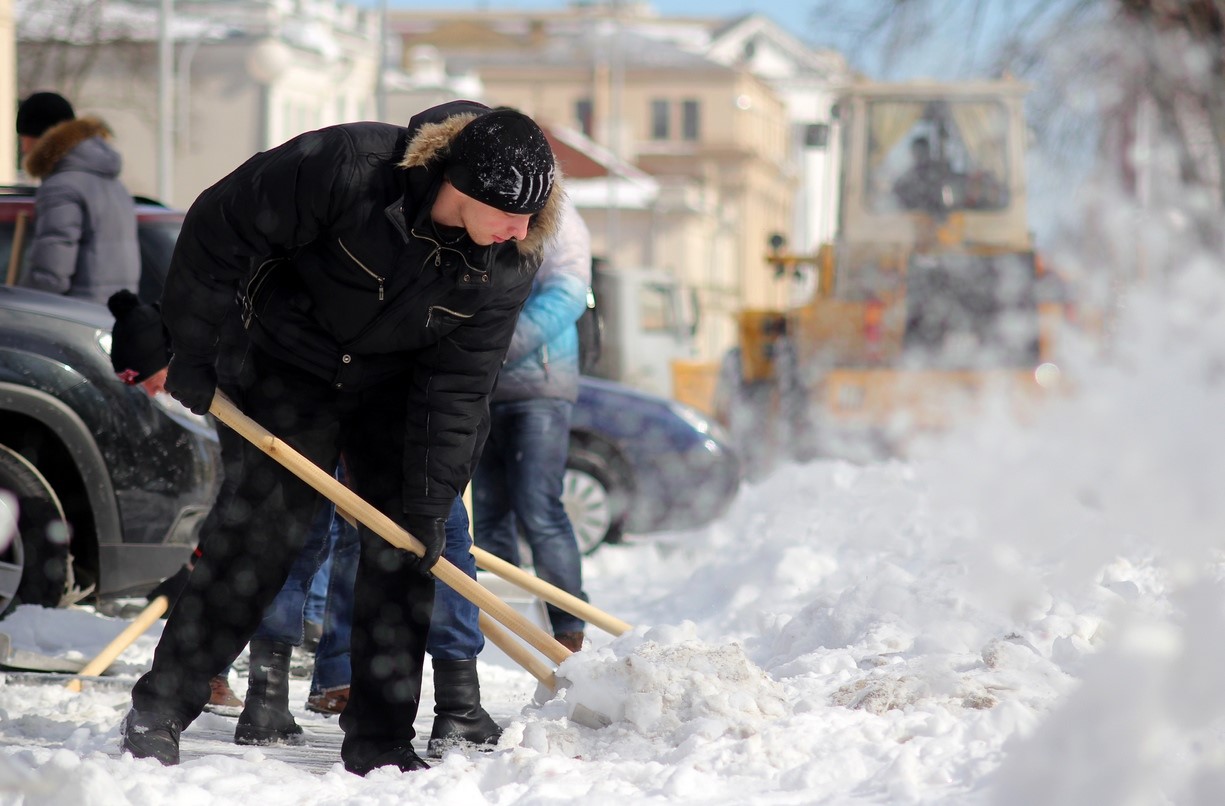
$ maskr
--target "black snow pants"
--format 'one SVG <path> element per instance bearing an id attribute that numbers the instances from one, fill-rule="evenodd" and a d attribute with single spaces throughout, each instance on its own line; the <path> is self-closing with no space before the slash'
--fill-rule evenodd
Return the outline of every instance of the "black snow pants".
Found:
<path id="1" fill-rule="evenodd" d="M 186 726 L 200 714 L 209 697 L 209 678 L 234 661 L 256 630 L 264 612 L 284 584 L 318 508 L 325 505 L 321 496 L 257 447 L 246 442 L 240 463 L 226 463 L 239 474 L 229 500 L 217 500 L 225 511 L 211 514 L 201 538 L 202 555 L 167 621 L 150 669 L 133 688 L 133 706 L 137 711 L 175 716 Z M 361 554 L 355 585 L 351 649 L 352 676 L 350 698 L 339 723 L 345 733 L 343 758 L 367 759 L 385 750 L 411 743 L 420 695 L 423 664 L 434 595 L 434 577 L 417 573 L 414 555 L 391 545 L 364 526 L 360 528 Z M 350 486 L 369 503 L 402 525 L 402 474 L 408 382 L 407 373 L 358 391 L 334 390 L 328 383 L 274 360 L 252 347 L 242 382 L 243 412 L 322 468 L 334 468 L 342 450 L 346 457 Z"/>

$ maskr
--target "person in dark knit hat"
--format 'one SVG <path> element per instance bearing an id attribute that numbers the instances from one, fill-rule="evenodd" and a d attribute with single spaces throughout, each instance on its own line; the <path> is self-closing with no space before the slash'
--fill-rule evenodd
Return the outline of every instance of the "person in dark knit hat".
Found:
<path id="1" fill-rule="evenodd" d="M 110 143 L 111 131 L 98 117 L 77 117 L 70 102 L 55 92 L 36 92 L 20 103 L 15 121 L 26 173 L 42 182 L 36 190 L 34 224 L 28 263 L 19 279 L 20 285 L 106 304 L 111 295 L 120 289 L 137 289 L 140 277 L 140 258 L 134 200 L 119 178 L 123 159 Z"/>
<path id="2" fill-rule="evenodd" d="M 16 121 L 16 129 L 19 136 L 36 139 L 42 136 L 49 128 L 62 122 L 74 120 L 76 116 L 74 109 L 68 100 L 53 92 L 35 92 L 19 105 Z"/>
<path id="3" fill-rule="evenodd" d="M 564 195 L 553 155 L 541 128 L 522 112 L 454 100 L 422 111 L 405 126 L 376 122 L 345 123 L 305 133 L 252 157 L 200 195 L 185 216 L 160 303 L 174 349 L 165 388 L 192 412 L 208 412 L 218 387 L 218 345 L 228 319 L 240 315 L 250 337 L 239 388 L 244 413 L 322 468 L 334 467 L 342 452 L 353 491 L 418 539 L 421 554 L 397 548 L 362 525 L 351 629 L 351 686 L 339 723 L 345 735 L 339 752 L 346 770 L 362 776 L 381 766 L 410 771 L 428 768 L 412 747 L 434 596 L 433 568 L 446 544 L 445 523 L 468 484 L 483 443 L 489 398 L 546 248 L 559 230 Z M 178 764 L 180 733 L 202 712 L 209 672 L 233 661 L 259 625 L 263 610 L 285 583 L 315 513 L 325 504 L 319 493 L 256 446 L 245 444 L 232 507 L 200 536 L 206 548 L 161 635 L 151 668 L 132 688 L 132 708 L 123 720 L 121 748 L 136 757 Z M 268 656 L 257 664 L 267 675 L 260 696 L 280 707 L 287 696 L 288 656 Z M 450 704 L 460 717 L 480 709 L 475 676 L 465 677 L 462 697 Z"/>
<path id="4" fill-rule="evenodd" d="M 551 149 L 541 129 L 526 115 L 510 108 L 498 108 L 478 117 L 461 130 L 451 145 L 447 160 L 446 177 L 457 190 L 478 201 L 508 213 L 529 214 L 539 212 L 547 201 L 554 177 L 555 163 Z"/>
<path id="5" fill-rule="evenodd" d="M 107 306 L 116 320 L 112 330 L 111 362 L 116 373 L 127 385 L 141 385 L 150 396 L 164 390 L 165 371 L 170 359 L 167 337 L 160 312 L 156 307 L 142 303 L 135 293 L 125 289 L 117 292 L 108 299 Z"/>
<path id="6" fill-rule="evenodd" d="M 107 299 L 107 306 L 116 320 L 112 328 L 111 363 L 118 377 L 127 385 L 139 385 L 151 397 L 163 392 L 167 366 L 170 358 L 168 335 L 164 328 L 160 312 L 156 306 L 144 304 L 132 291 L 120 290 Z M 229 686 L 228 670 L 210 678 L 210 699 L 207 705 L 208 710 L 224 713 L 235 712 L 244 705 Z M 173 604 L 199 552 L 197 548 L 181 572 L 163 581 L 149 595 L 149 602 L 165 594 Z"/>

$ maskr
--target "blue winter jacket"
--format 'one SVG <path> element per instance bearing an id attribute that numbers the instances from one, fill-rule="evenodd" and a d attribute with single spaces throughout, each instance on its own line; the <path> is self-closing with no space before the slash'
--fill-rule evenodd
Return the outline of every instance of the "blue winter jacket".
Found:
<path id="1" fill-rule="evenodd" d="M 591 251 L 589 230 L 568 198 L 562 211 L 561 225 L 555 240 L 548 246 L 528 299 L 521 313 L 492 399 L 494 403 L 541 397 L 578 400 L 579 348 L 576 323 L 586 308 L 587 293 L 591 280 Z"/>

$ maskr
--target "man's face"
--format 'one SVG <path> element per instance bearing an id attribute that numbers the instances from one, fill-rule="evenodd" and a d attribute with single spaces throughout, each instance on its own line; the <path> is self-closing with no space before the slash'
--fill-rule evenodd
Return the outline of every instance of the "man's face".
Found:
<path id="1" fill-rule="evenodd" d="M 526 238 L 531 215 L 508 213 L 464 195 L 459 208 L 461 223 L 474 243 L 481 246 L 486 246 L 511 240 L 522 240 Z"/>
<path id="2" fill-rule="evenodd" d="M 26 135 L 19 135 L 18 139 L 19 139 L 20 152 L 23 156 L 29 153 L 37 142 L 38 138 Z"/>

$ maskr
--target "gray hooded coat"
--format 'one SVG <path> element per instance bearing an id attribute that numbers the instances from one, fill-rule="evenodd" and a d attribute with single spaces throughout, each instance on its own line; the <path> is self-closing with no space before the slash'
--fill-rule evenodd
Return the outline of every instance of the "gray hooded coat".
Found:
<path id="1" fill-rule="evenodd" d="M 119 289 L 137 290 L 140 276 L 140 257 L 133 197 L 118 178 L 123 163 L 120 155 L 109 143 L 109 129 L 97 118 L 84 117 L 57 124 L 42 135 L 25 159 L 27 172 L 42 182 L 36 193 L 34 227 L 28 261 L 19 284 L 53 293 L 105 303 Z"/>

